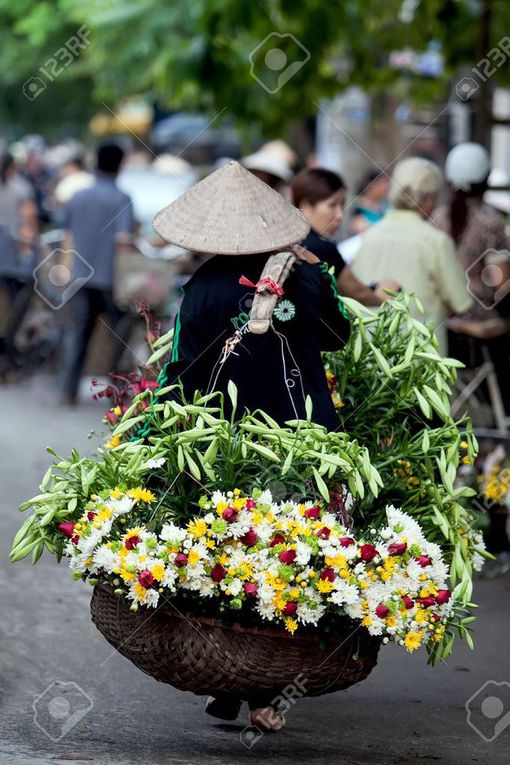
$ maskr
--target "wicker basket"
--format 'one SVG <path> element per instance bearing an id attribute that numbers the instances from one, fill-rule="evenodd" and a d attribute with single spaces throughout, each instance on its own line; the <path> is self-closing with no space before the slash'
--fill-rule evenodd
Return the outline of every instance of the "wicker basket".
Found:
<path id="1" fill-rule="evenodd" d="M 157 680 L 200 695 L 226 693 L 244 694 L 248 692 L 267 690 L 277 695 L 299 675 L 308 697 L 344 689 L 366 678 L 376 664 L 380 641 L 370 636 L 364 629 L 356 628 L 347 619 L 343 636 L 338 635 L 322 648 L 316 635 L 290 636 L 287 632 L 271 629 L 246 629 L 237 625 L 226 627 L 213 619 L 181 614 L 174 609 L 141 610 L 132 612 L 124 598 L 117 597 L 109 586 L 101 585 L 94 589 L 91 604 L 92 620 L 98 629 L 113 646 L 140 669 Z"/>

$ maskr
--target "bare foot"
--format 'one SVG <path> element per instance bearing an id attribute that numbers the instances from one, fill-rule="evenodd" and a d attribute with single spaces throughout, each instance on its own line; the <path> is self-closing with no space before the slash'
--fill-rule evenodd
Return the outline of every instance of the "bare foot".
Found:
<path id="1" fill-rule="evenodd" d="M 286 719 L 279 713 L 271 707 L 266 707 L 257 709 L 251 711 L 249 719 L 252 725 L 263 728 L 270 731 L 277 731 L 282 729 L 286 724 Z"/>

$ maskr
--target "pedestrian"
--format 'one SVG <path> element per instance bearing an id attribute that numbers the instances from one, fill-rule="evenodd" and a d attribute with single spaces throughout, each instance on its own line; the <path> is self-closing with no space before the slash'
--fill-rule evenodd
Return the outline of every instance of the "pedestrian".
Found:
<path id="1" fill-rule="evenodd" d="M 450 200 L 447 204 L 437 208 L 432 215 L 432 220 L 437 227 L 451 236 L 455 242 L 458 259 L 465 273 L 470 292 L 474 299 L 471 308 L 464 318 L 476 323 L 480 328 L 487 327 L 487 331 L 481 333 L 483 343 L 493 362 L 506 411 L 510 415 L 510 393 L 508 382 L 510 375 L 510 355 L 509 348 L 510 334 L 501 315 L 506 319 L 510 312 L 510 273 L 504 219 L 498 211 L 484 202 L 484 195 L 487 190 L 490 171 L 490 161 L 488 151 L 479 144 L 467 142 L 456 145 L 447 155 L 445 167 L 446 178 L 450 185 Z M 450 331 L 448 337 L 451 354 L 468 363 L 473 356 L 473 339 L 461 331 Z"/>
<path id="2" fill-rule="evenodd" d="M 166 366 L 160 379 L 161 387 L 181 382 L 186 400 L 192 400 L 194 392 L 222 391 L 228 403 L 229 380 L 237 386 L 237 414 L 260 409 L 280 423 L 306 417 L 305 399 L 309 395 L 313 404 L 312 419 L 331 430 L 339 426 L 329 389 L 320 352 L 342 348 L 350 330 L 332 280 L 315 257 L 312 263 L 299 260 L 283 285 L 283 295 L 278 284 L 268 283 L 268 289 L 279 296 L 269 330 L 265 335 L 248 332 L 247 297 L 251 300 L 253 293 L 247 284 L 257 285 L 269 256 L 275 252 L 290 248 L 306 236 L 309 227 L 307 221 L 290 203 L 236 162 L 230 162 L 202 181 L 158 214 L 153 227 L 164 240 L 195 251 L 215 254 L 198 269 L 184 288 L 184 298 L 176 321 L 172 359 Z M 271 707 L 272 693 L 247 694 L 245 700 L 250 704 L 252 722 L 277 731 L 284 725 L 284 718 Z M 226 694 L 208 701 L 206 712 L 222 719 L 236 719 L 243 699 Z M 230 355 L 226 341 L 235 334 L 238 340 Z"/>
<path id="3" fill-rule="evenodd" d="M 292 192 L 294 204 L 300 209 L 310 224 L 310 231 L 302 243 L 304 247 L 317 256 L 329 269 L 333 269 L 340 294 L 351 297 L 368 306 L 378 306 L 389 297 L 384 289 L 399 291 L 398 281 L 383 279 L 378 282 L 369 276 L 365 284 L 357 278 L 350 267 L 346 265 L 333 239 L 342 221 L 346 195 L 346 188 L 341 176 L 329 170 L 319 168 L 303 169 L 292 179 Z"/>
<path id="4" fill-rule="evenodd" d="M 115 304 L 113 297 L 114 272 L 116 259 L 126 253 L 134 226 L 131 198 L 117 188 L 116 180 L 124 155 L 123 150 L 115 144 L 104 144 L 97 150 L 97 170 L 94 185 L 76 192 L 63 208 L 64 226 L 66 231 L 65 244 L 70 269 L 69 284 L 71 288 L 80 281 L 82 285 L 70 299 L 67 305 L 68 325 L 64 334 L 61 386 L 62 403 L 72 405 L 76 403 L 80 379 L 90 339 L 98 317 L 102 313 L 107 313 L 114 332 L 124 314 Z M 116 332 L 116 340 L 122 343 L 121 333 Z"/>
<path id="5" fill-rule="evenodd" d="M 442 184 L 442 173 L 434 163 L 418 157 L 412 157 L 401 161 L 395 167 L 391 178 L 389 200 L 392 207 L 381 222 L 367 231 L 353 265 L 353 270 L 359 279 L 365 280 L 386 277 L 398 280 L 404 291 L 415 294 L 424 307 L 424 318 L 415 306 L 415 316 L 432 324 L 439 342 L 440 351 L 444 354 L 447 350 L 446 333 L 446 322 L 449 314 L 462 314 L 471 306 L 471 299 L 467 292 L 464 275 L 457 258 L 452 240 L 447 234 L 438 230 L 429 220 Z"/>
<path id="6" fill-rule="evenodd" d="M 382 219 L 388 208 L 387 198 L 389 189 L 389 178 L 387 174 L 375 169 L 371 169 L 365 173 L 358 186 L 357 192 L 348 221 L 348 229 L 351 236 L 363 233 Z"/>

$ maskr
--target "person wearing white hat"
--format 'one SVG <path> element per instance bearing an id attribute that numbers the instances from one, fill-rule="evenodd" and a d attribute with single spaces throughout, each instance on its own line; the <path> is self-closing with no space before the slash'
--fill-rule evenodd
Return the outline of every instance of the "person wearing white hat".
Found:
<path id="1" fill-rule="evenodd" d="M 484 202 L 490 171 L 490 156 L 484 147 L 475 143 L 467 142 L 456 145 L 446 157 L 445 174 L 451 190 L 450 202 L 436 209 L 432 216 L 433 223 L 440 229 L 451 236 L 455 243 L 459 260 L 465 272 L 469 292 L 475 299 L 465 318 L 481 323 L 497 319 L 501 322 L 500 314 L 508 311 L 508 299 L 504 299 L 510 292 L 510 275 L 508 247 L 503 218 L 498 211 Z M 510 374 L 509 337 L 507 333 L 484 341 L 490 352 L 499 379 L 505 407 L 510 414 L 510 395 L 508 380 Z M 449 332 L 450 352 L 462 358 L 466 357 L 467 350 L 463 336 Z M 489 261 L 500 253 L 502 266 L 493 268 Z"/>
<path id="2" fill-rule="evenodd" d="M 261 150 L 245 157 L 241 161 L 242 165 L 253 173 L 257 177 L 272 188 L 281 192 L 283 186 L 289 183 L 293 175 L 291 168 L 278 153 L 262 148 Z"/>

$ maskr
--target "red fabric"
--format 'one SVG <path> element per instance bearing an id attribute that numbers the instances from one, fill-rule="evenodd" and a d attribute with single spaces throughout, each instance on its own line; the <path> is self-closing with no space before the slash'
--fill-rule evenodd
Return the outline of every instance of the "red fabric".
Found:
<path id="1" fill-rule="evenodd" d="M 255 284 L 244 276 L 239 279 L 239 284 L 252 288 L 259 292 L 263 291 L 265 288 L 280 298 L 284 295 L 284 291 L 282 287 L 270 277 L 266 277 L 260 280 Z"/>

